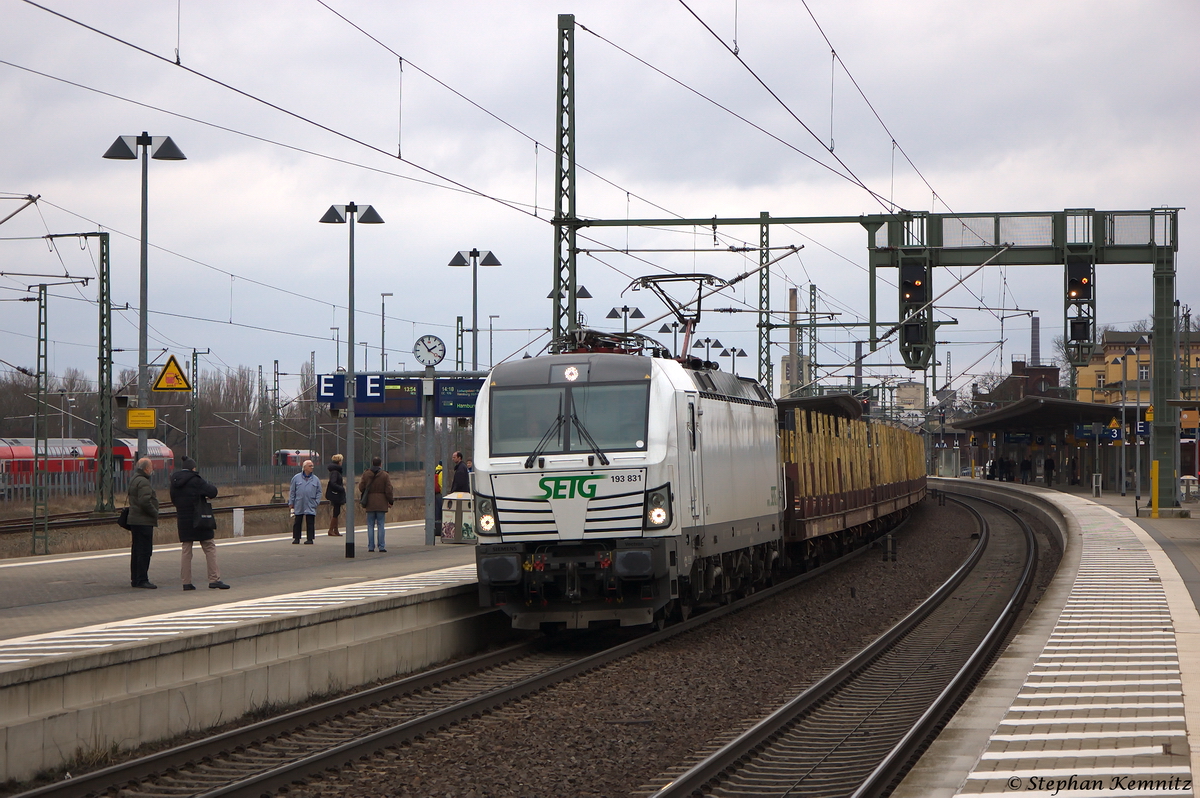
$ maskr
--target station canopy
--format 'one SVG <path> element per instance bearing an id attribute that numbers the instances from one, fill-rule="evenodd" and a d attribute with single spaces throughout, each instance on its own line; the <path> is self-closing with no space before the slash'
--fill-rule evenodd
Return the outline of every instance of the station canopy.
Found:
<path id="1" fill-rule="evenodd" d="M 833 393 L 808 397 L 784 398 L 776 401 L 781 417 L 788 411 L 796 409 L 818 412 L 849 419 L 859 419 L 863 414 L 863 408 L 861 400 L 849 393 Z"/>
<path id="2" fill-rule="evenodd" d="M 1015 403 L 983 414 L 955 420 L 955 428 L 977 432 L 1003 432 L 1007 431 L 1050 432 L 1073 429 L 1076 424 L 1108 423 L 1120 414 L 1120 408 L 1109 405 L 1097 404 L 1066 399 L 1036 396 L 1028 396 Z"/>

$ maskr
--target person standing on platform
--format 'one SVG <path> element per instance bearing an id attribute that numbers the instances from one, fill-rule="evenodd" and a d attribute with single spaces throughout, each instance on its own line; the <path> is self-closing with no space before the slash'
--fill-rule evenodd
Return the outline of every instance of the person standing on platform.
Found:
<path id="1" fill-rule="evenodd" d="M 440 461 L 436 464 L 434 479 L 435 505 L 435 527 L 440 531 L 442 522 L 443 510 L 442 506 L 443 468 L 442 462 Z"/>
<path id="2" fill-rule="evenodd" d="M 200 500 L 215 498 L 218 494 L 218 488 L 201 477 L 196 470 L 196 463 L 192 458 L 184 456 L 181 461 L 181 468 L 172 475 L 170 483 L 170 496 L 176 510 L 178 536 L 182 545 L 181 556 L 181 577 L 183 590 L 196 590 L 192 580 L 192 565 L 193 543 L 198 542 L 205 556 L 209 589 L 227 589 L 231 586 L 222 581 L 218 564 L 214 539 L 215 529 L 198 526 L 197 506 Z"/>
<path id="3" fill-rule="evenodd" d="M 468 466 L 464 463 L 462 451 L 456 451 L 452 454 L 453 474 L 451 488 L 451 493 L 460 492 L 470 492 L 470 480 Z"/>
<path id="4" fill-rule="evenodd" d="M 346 492 L 342 464 L 344 457 L 340 454 L 335 454 L 331 459 L 332 463 L 328 467 L 329 476 L 325 496 L 331 505 L 331 517 L 328 536 L 342 536 L 339 530 L 340 512 L 346 501 Z"/>
<path id="5" fill-rule="evenodd" d="M 1020 466 L 1021 478 L 1021 484 L 1029 484 L 1032 471 L 1032 462 L 1029 457 L 1025 457 L 1021 462 Z"/>
<path id="6" fill-rule="evenodd" d="M 305 460 L 302 466 L 302 471 L 294 476 L 290 483 L 288 504 L 294 516 L 293 523 L 293 544 L 300 544 L 302 522 L 307 522 L 307 537 L 305 544 L 314 544 L 315 530 L 315 519 L 321 496 L 321 480 L 313 474 L 314 463 L 310 460 Z"/>
<path id="7" fill-rule="evenodd" d="M 1044 462 L 1045 483 L 1048 487 L 1052 487 L 1054 483 L 1054 474 L 1056 466 L 1054 459 L 1051 457 L 1047 456 Z"/>
<path id="8" fill-rule="evenodd" d="M 134 474 L 129 485 L 127 495 L 129 510 L 128 521 L 132 537 L 131 554 L 131 584 L 132 588 L 157 589 L 157 586 L 149 581 L 148 570 L 153 550 L 153 540 L 154 528 L 158 525 L 159 507 L 158 498 L 150 480 L 153 469 L 153 462 L 148 458 L 141 458 L 135 463 Z"/>
<path id="9" fill-rule="evenodd" d="M 381 457 L 373 457 L 371 468 L 363 473 L 359 485 L 359 493 L 366 499 L 362 503 L 366 511 L 367 518 L 368 552 L 375 552 L 377 543 L 379 552 L 386 553 L 385 540 L 385 524 L 387 512 L 395 500 L 389 473 L 381 468 Z"/>

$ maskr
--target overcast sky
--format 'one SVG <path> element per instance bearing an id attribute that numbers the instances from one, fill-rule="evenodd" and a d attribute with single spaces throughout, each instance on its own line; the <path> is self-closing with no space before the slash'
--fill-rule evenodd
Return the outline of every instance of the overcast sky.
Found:
<path id="1" fill-rule="evenodd" d="M 578 212 L 590 218 L 849 216 L 901 208 L 941 212 L 998 212 L 1181 207 L 1178 299 L 1200 311 L 1195 251 L 1200 185 L 1200 4 L 1193 2 L 873 2 L 869 0 L 626 2 L 217 2 L 44 2 L 47 7 L 94 30 L 19 0 L 0 0 L 0 219 L 18 209 L 25 194 L 42 198 L 0 227 L 0 271 L 95 277 L 95 251 L 67 238 L 52 250 L 39 235 L 105 230 L 113 232 L 114 302 L 131 306 L 114 321 L 117 369 L 137 365 L 139 164 L 100 158 L 119 135 L 171 135 L 188 160 L 151 162 L 149 180 L 151 348 L 186 358 L 201 348 L 203 369 L 264 365 L 294 375 L 315 350 L 318 373 L 334 370 L 334 326 L 346 338 L 348 228 L 317 223 L 330 204 L 372 204 L 387 223 L 357 228 L 357 342 L 366 342 L 370 367 L 380 366 L 380 292 L 393 292 L 386 309 L 388 365 L 414 368 L 413 341 L 432 332 L 454 347 L 455 317 L 471 315 L 471 271 L 445 265 L 458 249 L 491 249 L 504 265 L 479 272 L 480 360 L 539 352 L 551 319 L 557 14 L 576 14 Z M 1030 347 L 1028 310 L 1041 315 L 1044 359 L 1063 323 L 1060 268 L 989 268 L 942 301 L 959 324 L 940 328 L 955 374 L 1000 371 Z M 850 323 L 867 317 L 866 235 L 857 224 L 772 229 L 772 244 L 806 246 L 773 268 L 772 307 L 786 308 L 788 286 L 818 285 L 821 308 Z M 620 329 L 605 315 L 625 303 L 653 318 L 666 310 L 646 292 L 621 295 L 631 278 L 664 270 L 709 272 L 730 279 L 757 257 L 701 252 L 580 255 L 579 280 L 595 298 L 580 303 L 590 325 Z M 49 309 L 51 370 L 96 369 L 96 284 L 54 287 Z M 1149 266 L 1101 267 L 1098 276 L 1098 321 L 1121 327 L 1151 314 Z M 590 246 L 713 250 L 712 229 L 589 230 Z M 36 308 L 32 303 L 0 302 L 0 359 L 28 368 L 35 365 Z M 756 345 L 753 314 L 706 314 L 700 332 L 748 352 L 737 371 L 753 374 Z M 862 329 L 823 331 L 820 362 L 845 363 Z M 868 359 L 868 374 L 908 376 L 891 347 Z M 0 300 L 16 299 L 38 278 L 0 276 Z M 756 286 L 746 284 L 709 306 L 755 306 Z M 757 238 L 757 228 L 719 228 L 718 249 Z M 880 284 L 880 316 L 895 318 L 896 289 Z M 820 164 L 851 170 L 877 197 Z"/>

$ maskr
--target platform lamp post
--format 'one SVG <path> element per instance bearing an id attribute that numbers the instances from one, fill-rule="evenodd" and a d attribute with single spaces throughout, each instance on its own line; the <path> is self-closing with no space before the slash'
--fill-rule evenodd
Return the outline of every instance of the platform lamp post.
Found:
<path id="1" fill-rule="evenodd" d="M 745 357 L 746 355 L 744 349 L 739 349 L 736 347 L 732 347 L 728 349 L 724 349 L 720 354 L 719 357 L 731 357 L 731 370 L 734 375 L 736 375 L 736 359 L 739 357 Z"/>
<path id="2" fill-rule="evenodd" d="M 493 324 L 494 320 L 500 318 L 500 314 L 489 314 L 489 369 L 494 366 L 494 329 Z"/>
<path id="3" fill-rule="evenodd" d="M 1141 499 L 1141 473 L 1140 469 L 1141 453 L 1141 444 L 1138 429 L 1140 425 L 1142 416 L 1141 403 L 1141 376 L 1140 353 L 1141 347 L 1150 342 L 1145 335 L 1138 338 L 1133 347 L 1129 348 L 1135 359 L 1135 373 L 1137 381 L 1136 409 L 1134 434 L 1135 476 L 1135 511 Z"/>
<path id="4" fill-rule="evenodd" d="M 387 372 L 385 341 L 385 328 L 386 298 L 395 295 L 391 292 L 381 292 L 381 340 L 380 344 L 381 352 L 381 374 Z M 388 468 L 387 445 L 387 423 L 386 416 L 380 418 L 380 453 L 384 471 Z M 383 394 L 386 401 L 386 386 Z"/>
<path id="5" fill-rule="evenodd" d="M 146 131 L 138 136 L 119 136 L 103 155 L 105 159 L 138 160 L 137 148 L 141 148 L 141 224 L 140 247 L 140 288 L 138 394 L 139 407 L 146 408 L 149 402 L 149 385 L 147 359 L 148 321 L 147 317 L 148 293 L 148 160 L 187 160 L 185 156 L 169 136 L 150 136 Z M 148 454 L 148 431 L 142 428 L 138 433 L 138 459 Z"/>
<path id="6" fill-rule="evenodd" d="M 242 469 L 242 455 L 241 432 L 241 424 L 240 419 L 234 418 L 233 422 L 235 426 L 237 438 L 237 465 L 239 476 Z"/>
<path id="7" fill-rule="evenodd" d="M 695 349 L 705 349 L 706 353 L 705 360 L 707 363 L 711 358 L 711 350 L 713 347 L 724 348 L 722 344 L 717 339 L 707 338 L 702 339 L 697 339 L 692 348 Z"/>
<path id="8" fill-rule="evenodd" d="M 576 300 L 587 299 L 594 298 L 585 286 L 579 285 L 576 291 Z M 560 302 L 566 303 L 566 293 L 560 290 L 558 294 Z M 583 313 L 578 311 L 578 318 L 576 322 L 578 326 L 582 326 Z M 552 290 L 546 297 L 548 299 L 554 299 L 556 291 Z"/>
<path id="9" fill-rule="evenodd" d="M 497 259 L 491 251 L 481 251 L 473 248 L 469 251 L 459 251 L 452 258 L 448 265 L 454 267 L 472 267 L 472 370 L 478 370 L 478 335 L 477 278 L 479 266 L 502 266 L 501 262 Z"/>
<path id="10" fill-rule="evenodd" d="M 680 325 L 678 321 L 675 321 L 670 324 L 663 324 L 659 331 L 660 334 L 672 333 L 673 348 L 672 348 L 674 356 L 678 357 L 678 343 L 677 336 Z"/>
<path id="11" fill-rule="evenodd" d="M 1127 365 L 1129 357 L 1135 354 L 1133 348 L 1127 348 L 1124 357 L 1115 357 L 1113 363 L 1120 366 L 1122 370 L 1121 379 L 1121 447 L 1120 468 L 1121 472 L 1119 477 L 1121 497 L 1127 495 L 1127 450 L 1129 443 L 1129 437 L 1127 433 L 1126 405 L 1127 401 Z M 1136 443 L 1136 427 L 1134 438 Z"/>
<path id="12" fill-rule="evenodd" d="M 644 314 L 637 307 L 631 308 L 625 305 L 620 308 L 613 307 L 605 318 L 612 319 L 623 318 L 623 333 L 628 334 L 628 321 L 630 318 L 639 319 L 645 318 Z"/>
<path id="13" fill-rule="evenodd" d="M 353 350 L 355 310 L 354 234 L 356 217 L 361 224 L 381 224 L 385 222 L 371 205 L 359 206 L 352 203 L 346 205 L 332 205 L 319 221 L 328 224 L 343 224 L 349 222 L 348 303 L 348 341 L 345 386 L 347 428 L 345 451 L 347 485 L 354 485 L 356 481 L 354 473 L 355 463 L 354 438 L 355 434 L 354 414 L 355 402 L 354 355 Z M 345 556 L 350 559 L 355 557 L 354 534 L 354 501 L 347 501 L 346 510 Z"/>

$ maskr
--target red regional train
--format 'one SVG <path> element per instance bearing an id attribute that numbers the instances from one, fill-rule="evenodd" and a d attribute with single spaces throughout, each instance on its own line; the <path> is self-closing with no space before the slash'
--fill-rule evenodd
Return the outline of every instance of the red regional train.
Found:
<path id="1" fill-rule="evenodd" d="M 98 444 L 92 439 L 48 438 L 47 470 L 52 473 L 96 472 Z M 32 473 L 34 469 L 34 452 L 35 438 L 0 438 L 0 473 Z M 119 439 L 114 439 L 113 453 L 115 470 L 130 472 L 136 460 L 137 439 Z M 148 441 L 148 455 L 154 464 L 155 470 L 172 470 L 174 466 L 173 451 L 160 440 L 152 439 Z"/>
<path id="2" fill-rule="evenodd" d="M 274 458 L 274 465 L 280 465 L 301 467 L 306 460 L 312 460 L 315 466 L 319 466 L 321 462 L 320 454 L 312 450 L 290 449 L 280 449 L 275 452 Z"/>

